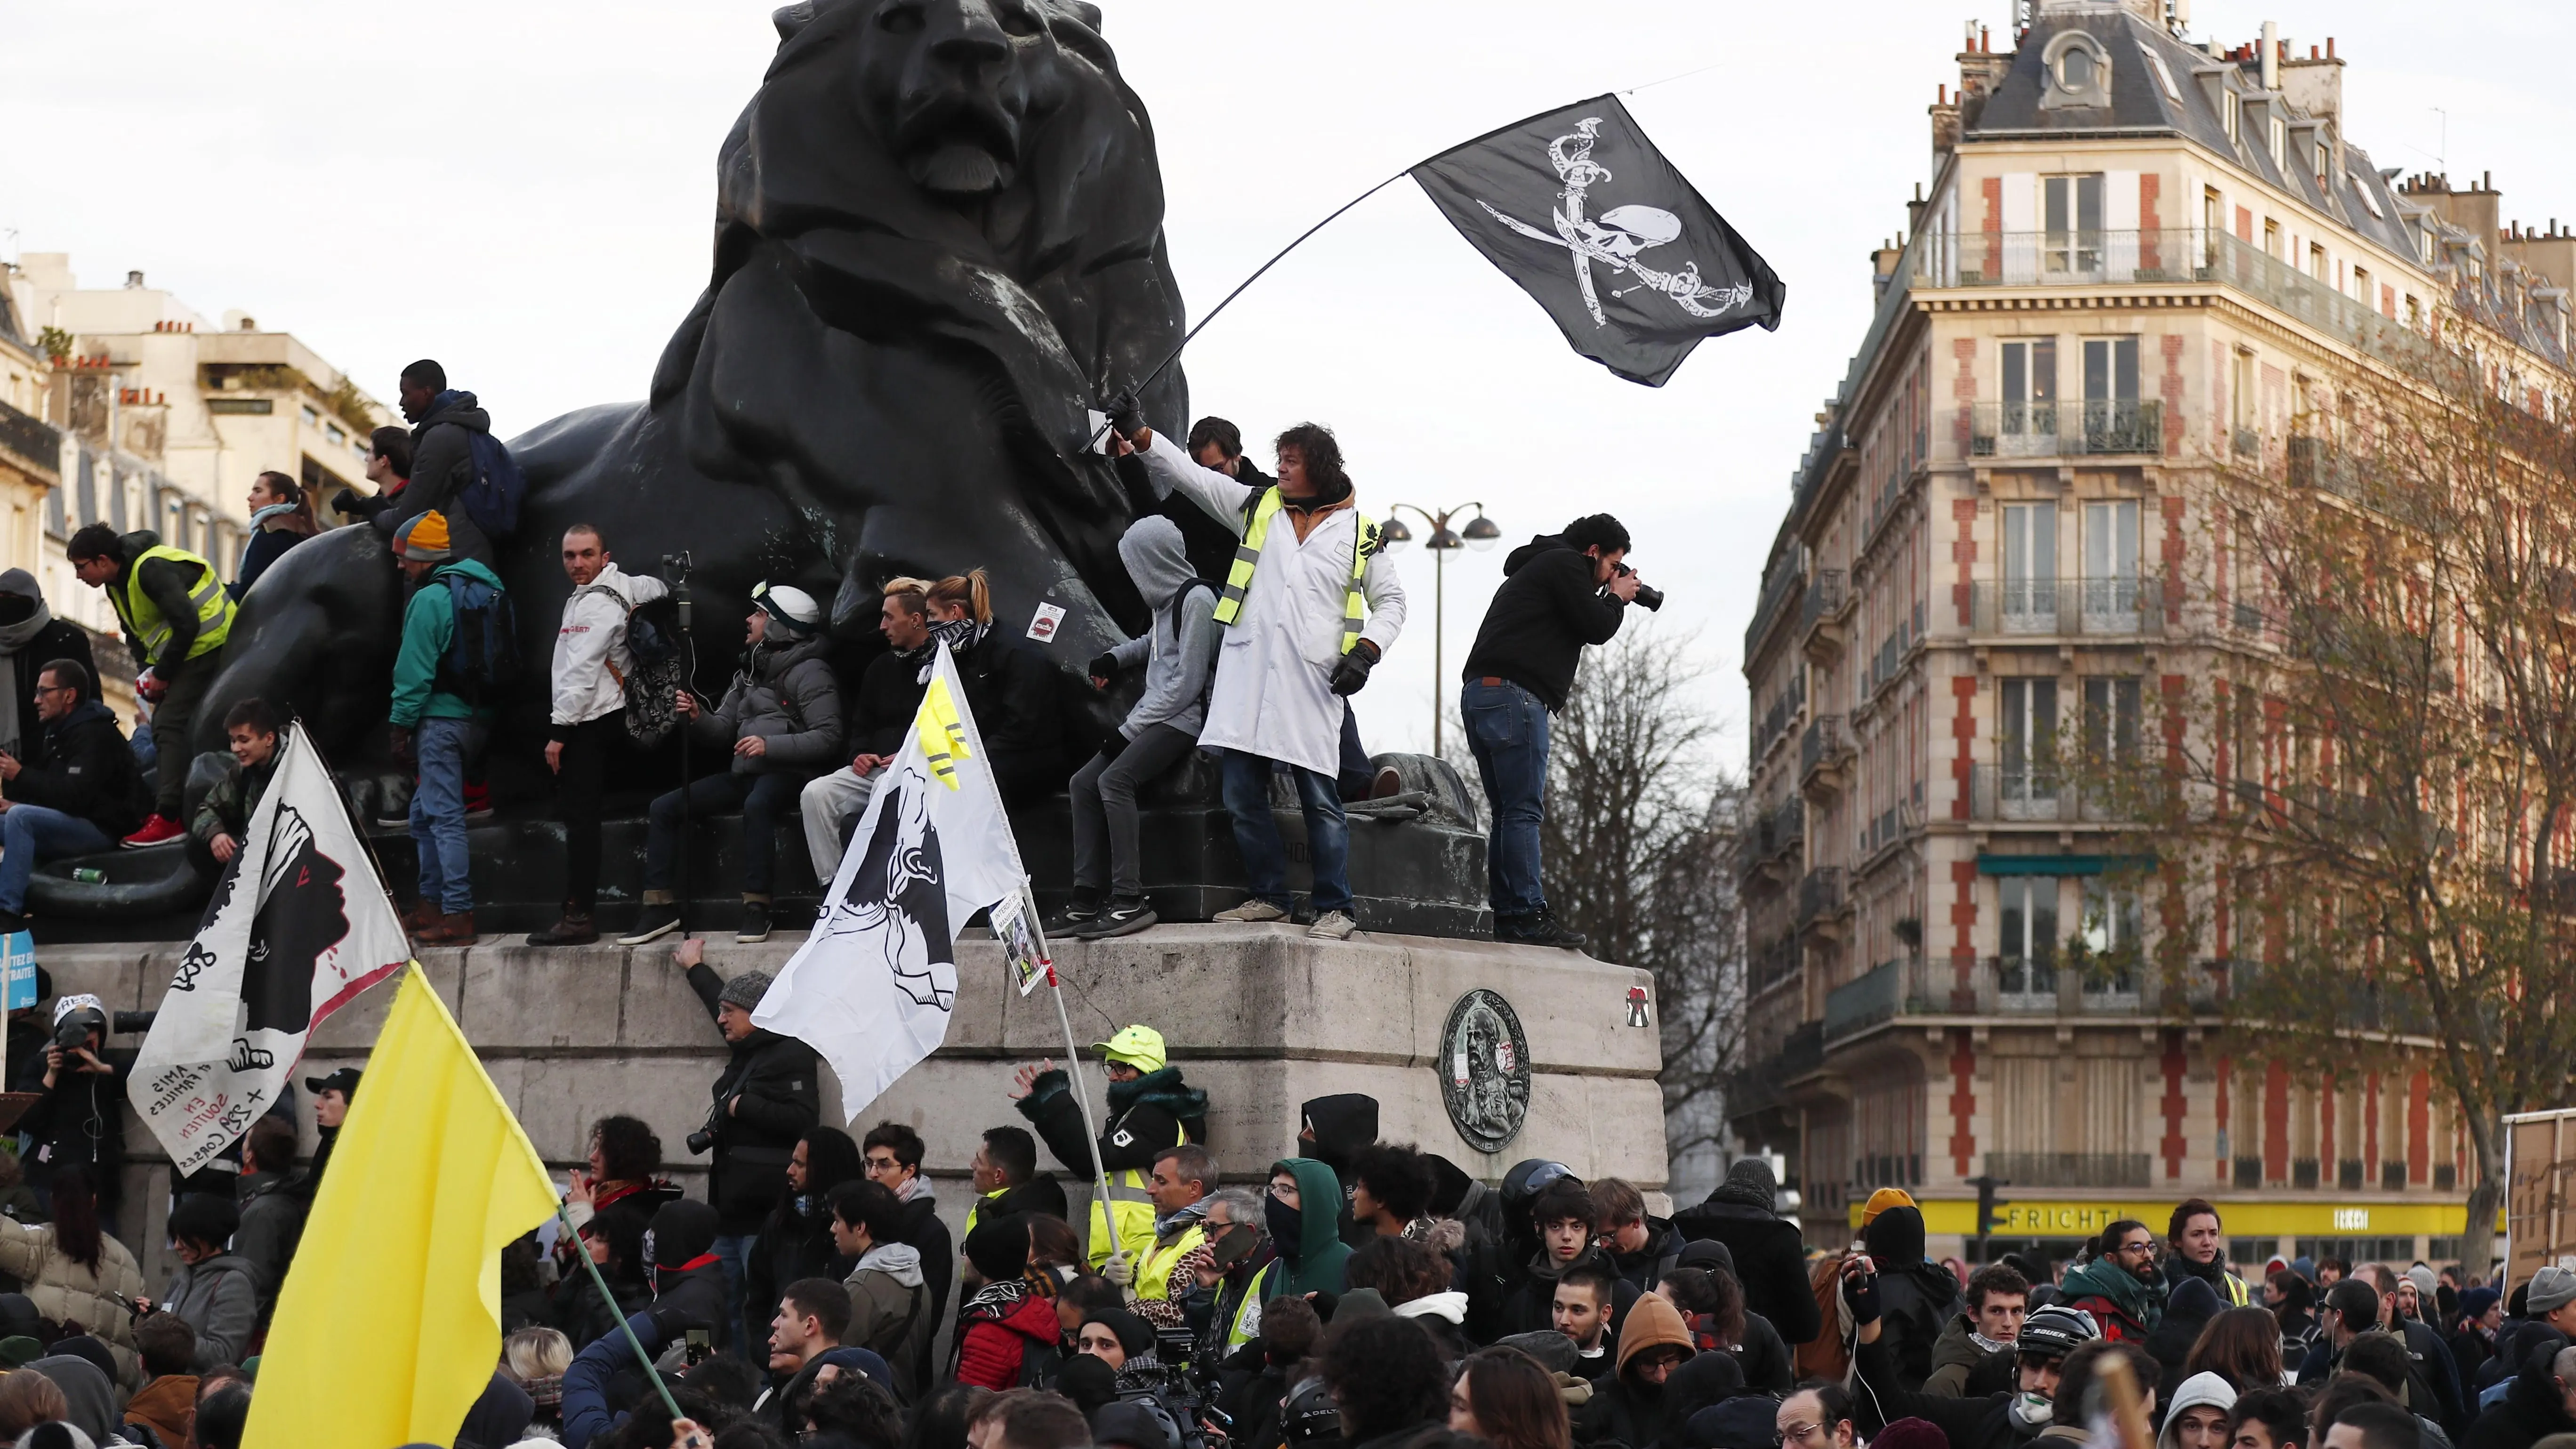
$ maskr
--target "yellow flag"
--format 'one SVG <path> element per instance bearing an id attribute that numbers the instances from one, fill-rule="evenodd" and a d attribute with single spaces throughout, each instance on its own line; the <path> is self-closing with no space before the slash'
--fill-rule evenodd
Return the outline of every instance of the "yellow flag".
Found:
<path id="1" fill-rule="evenodd" d="M 952 790 L 961 789 L 955 767 L 956 761 L 973 757 L 968 745 L 965 728 L 959 718 L 953 696 L 944 678 L 934 677 L 926 689 L 915 722 L 918 739 L 935 777 Z"/>
<path id="2" fill-rule="evenodd" d="M 557 1196 L 537 1153 L 416 961 L 409 965 L 345 1122 L 276 1307 L 244 1442 L 246 1449 L 383 1449 L 404 1443 L 450 1443 L 495 1370 L 500 1347 L 498 1252 L 553 1213 Z"/>

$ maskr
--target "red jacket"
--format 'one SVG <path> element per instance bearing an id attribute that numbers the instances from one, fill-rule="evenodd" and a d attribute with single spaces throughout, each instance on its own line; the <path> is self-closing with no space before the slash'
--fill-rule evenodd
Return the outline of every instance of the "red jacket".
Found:
<path id="1" fill-rule="evenodd" d="M 1025 1356 L 1032 1347 L 1051 1348 L 1061 1342 L 1062 1330 L 1054 1302 L 1031 1295 L 1003 1312 L 998 1305 L 979 1305 L 970 1301 L 962 1313 L 965 1323 L 960 1341 L 956 1381 L 1000 1391 L 1020 1387 Z"/>

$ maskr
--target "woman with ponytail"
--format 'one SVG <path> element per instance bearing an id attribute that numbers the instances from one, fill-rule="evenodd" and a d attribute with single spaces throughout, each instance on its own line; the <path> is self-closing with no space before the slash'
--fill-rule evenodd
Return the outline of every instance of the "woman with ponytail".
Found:
<path id="1" fill-rule="evenodd" d="M 994 624 L 988 579 L 982 568 L 934 582 L 927 591 L 933 641 L 948 644 L 1001 792 L 1007 802 L 1015 804 L 1041 799 L 1063 787 L 1070 773 L 1057 690 L 1059 671 L 1041 653 Z M 931 660 L 925 660 L 925 684 Z"/>
<path id="2" fill-rule="evenodd" d="M 311 497 L 298 483 L 281 472 L 269 471 L 257 475 L 248 491 L 252 533 L 243 550 L 237 577 L 228 590 L 236 601 L 245 596 L 258 579 L 288 549 L 320 531 Z"/>

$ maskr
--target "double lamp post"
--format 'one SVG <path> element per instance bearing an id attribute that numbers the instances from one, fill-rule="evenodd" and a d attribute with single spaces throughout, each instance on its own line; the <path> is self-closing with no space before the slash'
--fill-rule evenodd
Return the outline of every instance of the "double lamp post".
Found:
<path id="1" fill-rule="evenodd" d="M 1442 753 L 1443 723 L 1443 692 L 1447 680 L 1443 650 L 1443 618 L 1445 611 L 1445 562 L 1447 554 L 1463 546 L 1485 552 L 1501 539 L 1501 528 L 1484 514 L 1482 502 L 1471 502 L 1435 512 L 1405 503 L 1391 505 L 1380 535 L 1390 552 L 1413 540 L 1414 533 L 1395 513 L 1410 510 L 1432 530 L 1423 545 L 1435 558 L 1434 681 L 1432 692 L 1432 752 L 1435 757 Z M 1474 514 L 1453 530 L 1450 522 L 1471 510 Z"/>

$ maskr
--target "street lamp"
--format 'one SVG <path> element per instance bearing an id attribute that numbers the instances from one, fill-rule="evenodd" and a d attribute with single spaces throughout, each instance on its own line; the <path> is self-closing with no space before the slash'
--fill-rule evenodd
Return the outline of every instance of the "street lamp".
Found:
<path id="1" fill-rule="evenodd" d="M 1391 506 L 1380 535 L 1389 551 L 1398 550 L 1413 539 L 1413 531 L 1394 513 L 1409 510 L 1429 526 L 1432 532 L 1423 545 L 1435 556 L 1434 685 L 1432 693 L 1434 756 L 1441 754 L 1443 726 L 1442 694 L 1445 678 L 1442 623 L 1445 610 L 1445 557 L 1463 545 L 1484 552 L 1501 539 L 1501 529 L 1484 514 L 1481 502 L 1470 502 L 1435 513 L 1403 502 Z M 1450 522 L 1470 509 L 1474 514 L 1453 531 Z"/>

